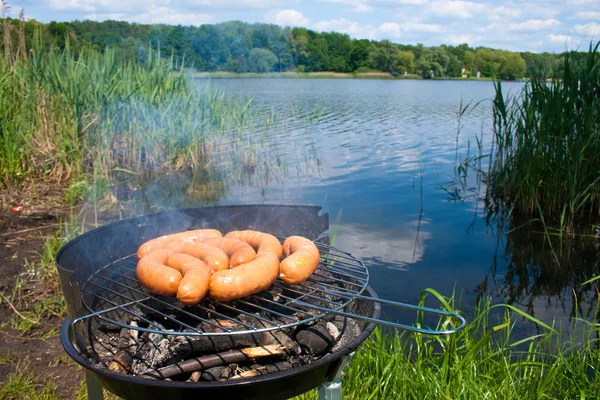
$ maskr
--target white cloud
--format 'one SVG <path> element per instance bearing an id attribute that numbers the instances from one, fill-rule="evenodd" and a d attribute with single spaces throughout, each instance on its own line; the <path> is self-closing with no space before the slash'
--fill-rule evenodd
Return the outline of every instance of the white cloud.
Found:
<path id="1" fill-rule="evenodd" d="M 138 12 L 140 10 L 157 3 L 155 0 L 146 1 L 142 0 L 129 0 L 125 1 L 113 0 L 46 0 L 46 4 L 51 8 L 55 10 L 66 11 L 98 11 L 102 13 L 108 11 L 115 13 L 128 11 L 131 12 Z"/>
<path id="2" fill-rule="evenodd" d="M 159 23 L 183 25 L 193 25 L 197 26 L 212 22 L 213 20 L 212 16 L 207 14 L 191 13 L 179 13 L 168 7 L 161 7 L 151 6 L 146 13 L 139 14 L 132 17 L 132 21 L 151 24 L 154 23 Z"/>
<path id="3" fill-rule="evenodd" d="M 491 3 L 478 3 L 460 0 L 437 0 L 429 3 L 427 14 L 435 15 L 439 17 L 450 18 L 469 19 L 477 17 L 506 22 L 507 19 L 516 19 L 523 15 L 523 11 L 519 8 L 506 7 L 502 5 L 494 7 Z"/>
<path id="4" fill-rule="evenodd" d="M 596 23 L 597 22 L 593 22 L 584 25 L 580 24 L 574 26 L 572 31 L 580 35 L 589 36 L 600 36 L 600 24 Z"/>
<path id="5" fill-rule="evenodd" d="M 476 14 L 481 13 L 485 6 L 482 4 L 459 0 L 437 0 L 430 3 L 429 8 L 434 15 L 448 17 L 453 17 L 466 19 L 471 18 Z"/>
<path id="6" fill-rule="evenodd" d="M 206 8 L 231 9 L 235 10 L 242 9 L 267 9 L 277 7 L 289 6 L 290 3 L 298 3 L 299 0 L 292 1 L 274 0 L 185 0 L 184 3 L 191 8 Z"/>
<path id="7" fill-rule="evenodd" d="M 395 3 L 399 4 L 408 5 L 422 5 L 427 3 L 429 1 L 427 0 L 399 0 Z"/>
<path id="8" fill-rule="evenodd" d="M 325 32 L 333 31 L 345 33 L 353 37 L 371 38 L 375 28 L 371 24 L 365 25 L 342 18 L 343 19 L 334 19 L 326 21 L 320 21 L 312 25 L 312 28 L 318 31 L 327 31 Z"/>
<path id="9" fill-rule="evenodd" d="M 354 9 L 354 11 L 359 13 L 372 12 L 373 10 L 373 8 L 372 7 L 368 5 L 363 3 L 358 3 Z"/>
<path id="10" fill-rule="evenodd" d="M 568 35 L 564 35 L 560 34 L 556 35 L 552 34 L 548 34 L 547 38 L 550 43 L 556 44 L 561 46 L 564 48 L 561 50 L 570 50 L 577 49 L 581 42 L 581 38 L 575 37 Z"/>
<path id="11" fill-rule="evenodd" d="M 448 43 L 456 45 L 460 44 L 467 43 L 471 46 L 476 45 L 480 41 L 482 37 L 470 34 L 464 34 L 460 35 L 451 35 L 447 37 Z"/>
<path id="12" fill-rule="evenodd" d="M 402 30 L 400 25 L 396 23 L 387 22 L 380 25 L 375 31 L 377 35 L 381 37 L 388 38 L 400 37 Z"/>
<path id="13" fill-rule="evenodd" d="M 373 11 L 373 7 L 368 4 L 368 0 L 324 0 L 322 1 L 333 3 L 341 3 L 347 8 L 355 12 L 360 13 L 370 12 Z"/>
<path id="14" fill-rule="evenodd" d="M 175 25 L 192 25 L 197 26 L 208 23 L 213 22 L 213 17 L 207 14 L 189 13 L 180 13 L 168 7 L 149 6 L 146 12 L 127 16 L 122 13 L 94 13 L 83 16 L 86 19 L 101 21 L 110 19 L 121 20 L 128 20 L 126 21 L 148 24 L 161 23 Z"/>
<path id="15" fill-rule="evenodd" d="M 537 31 L 549 29 L 557 27 L 561 23 L 557 20 L 553 19 L 541 20 L 536 19 L 533 19 L 522 22 L 509 24 L 508 28 L 513 31 Z"/>
<path id="16" fill-rule="evenodd" d="M 578 19 L 589 20 L 600 20 L 600 11 L 585 11 L 581 12 L 577 12 L 574 17 Z"/>
<path id="17" fill-rule="evenodd" d="M 356 38 L 366 38 L 374 40 L 386 39 L 399 40 L 406 34 L 414 32 L 423 32 L 428 33 L 441 32 L 443 29 L 441 25 L 412 22 L 403 23 L 387 22 L 383 23 L 376 27 L 370 24 L 363 25 L 359 23 L 345 19 L 335 19 L 326 21 L 320 21 L 310 26 L 317 31 L 335 31 L 345 33 Z"/>
<path id="18" fill-rule="evenodd" d="M 91 13 L 93 14 L 88 14 L 84 16 L 84 19 L 88 19 L 94 21 L 115 20 L 122 20 L 126 19 L 125 14 L 121 13 Z"/>
<path id="19" fill-rule="evenodd" d="M 59 10 L 73 10 L 92 11 L 96 9 L 94 5 L 88 3 L 80 0 L 70 0 L 66 1 L 58 0 L 48 0 L 47 3 L 52 9 Z"/>
<path id="20" fill-rule="evenodd" d="M 441 25 L 434 24 L 420 23 L 412 22 L 409 22 L 401 24 L 401 29 L 406 32 L 427 32 L 431 33 L 436 32 L 441 32 L 443 29 Z"/>
<path id="21" fill-rule="evenodd" d="M 568 0 L 567 3 L 571 5 L 597 5 L 597 0 Z"/>
<path id="22" fill-rule="evenodd" d="M 552 42 L 557 43 L 565 43 L 572 39 L 571 38 L 571 37 L 567 35 L 558 35 L 550 34 L 546 37 Z"/>
<path id="23" fill-rule="evenodd" d="M 523 13 L 521 9 L 517 8 L 509 8 L 504 6 L 500 6 L 494 8 L 490 10 L 489 15 L 490 19 L 497 20 L 505 20 L 506 18 L 510 18 L 515 19 L 520 17 Z"/>
<path id="24" fill-rule="evenodd" d="M 275 10 L 269 13 L 265 16 L 265 20 L 282 26 L 304 26 L 308 23 L 308 19 L 300 12 L 296 10 L 290 9 L 284 10 Z"/>

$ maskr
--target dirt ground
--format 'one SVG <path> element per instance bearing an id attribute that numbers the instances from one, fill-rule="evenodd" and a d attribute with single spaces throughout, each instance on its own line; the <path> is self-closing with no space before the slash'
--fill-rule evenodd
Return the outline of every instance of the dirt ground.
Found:
<path id="1" fill-rule="evenodd" d="M 66 355 L 62 348 L 58 334 L 62 320 L 58 315 L 51 315 L 38 321 L 29 329 L 24 329 L 17 324 L 31 320 L 28 316 L 35 304 L 53 296 L 61 295 L 60 288 L 35 278 L 35 268 L 39 264 L 45 239 L 57 231 L 60 218 L 66 212 L 61 207 L 61 194 L 59 190 L 32 188 L 0 191 L 0 398 L 15 398 L 15 395 L 3 393 L 3 388 L 11 379 L 11 375 L 22 373 L 36 378 L 35 388 L 53 381 L 56 387 L 53 394 L 57 398 L 73 398 L 79 390 L 84 373 Z M 13 206 L 23 206 L 22 210 L 13 210 Z M 23 398 L 30 398 L 27 394 L 23 392 Z"/>

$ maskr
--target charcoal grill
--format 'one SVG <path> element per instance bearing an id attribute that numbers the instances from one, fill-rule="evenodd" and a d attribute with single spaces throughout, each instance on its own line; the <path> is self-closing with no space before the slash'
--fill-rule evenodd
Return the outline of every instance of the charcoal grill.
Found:
<path id="1" fill-rule="evenodd" d="M 269 232 L 281 238 L 294 234 L 317 239 L 328 229 L 328 215 L 319 215 L 321 208 L 310 206 L 220 206 L 167 212 L 143 216 L 103 226 L 78 237 L 64 246 L 57 255 L 57 263 L 68 310 L 68 317 L 63 324 L 60 337 L 67 353 L 86 369 L 89 399 L 102 398 L 102 387 L 124 398 L 183 398 L 201 395 L 239 396 L 246 399 L 288 398 L 321 385 L 319 397 L 330 399 L 341 398 L 340 375 L 350 356 L 360 343 L 368 337 L 377 324 L 434 335 L 451 334 L 463 328 L 466 321 L 458 314 L 379 299 L 369 286 L 369 272 L 363 262 L 349 253 L 330 246 L 325 238 L 315 241 L 322 255 L 319 267 L 307 282 L 290 287 L 279 281 L 266 291 L 229 303 L 217 303 L 207 299 L 192 307 L 184 307 L 174 299 L 151 294 L 140 285 L 135 276 L 136 258 L 135 253 L 140 244 L 151 238 L 190 229 L 214 228 L 223 231 L 253 229 Z M 214 383 L 206 382 L 196 383 L 152 381 L 95 367 L 82 355 L 94 340 L 91 324 L 98 322 L 157 334 L 194 336 L 209 335 L 236 335 L 277 330 L 310 323 L 329 314 L 335 314 L 362 321 L 362 333 L 342 349 L 304 366 L 256 378 Z M 432 330 L 379 319 L 381 304 L 424 311 L 453 318 L 459 321 L 457 329 Z M 234 330 L 214 322 L 214 318 L 234 323 L 244 329 Z M 256 323 L 238 319 L 232 315 L 252 315 Z M 146 317 L 149 313 L 161 317 L 164 322 L 160 324 Z M 212 325 L 210 331 L 198 328 L 203 324 Z M 139 325 L 131 325 L 131 320 L 141 321 Z"/>

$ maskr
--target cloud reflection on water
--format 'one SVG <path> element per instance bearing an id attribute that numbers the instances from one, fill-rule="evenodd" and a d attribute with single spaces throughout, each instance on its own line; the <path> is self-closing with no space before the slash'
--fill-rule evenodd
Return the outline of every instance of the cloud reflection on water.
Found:
<path id="1" fill-rule="evenodd" d="M 428 221 L 421 221 L 420 229 L 418 220 L 401 222 L 397 229 L 382 229 L 376 226 L 352 224 L 340 224 L 335 239 L 335 246 L 352 253 L 360 259 L 376 261 L 379 265 L 383 264 L 386 268 L 404 271 L 410 270 L 410 265 L 422 260 L 426 247 L 426 241 L 431 238 L 431 233 L 423 230 Z"/>

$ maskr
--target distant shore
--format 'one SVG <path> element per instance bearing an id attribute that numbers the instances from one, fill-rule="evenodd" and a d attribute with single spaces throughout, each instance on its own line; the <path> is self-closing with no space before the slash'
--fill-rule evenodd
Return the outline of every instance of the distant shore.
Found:
<path id="1" fill-rule="evenodd" d="M 360 79 L 398 80 L 423 80 L 422 76 L 413 74 L 407 75 L 398 75 L 394 76 L 389 73 L 383 72 L 370 72 L 354 73 L 332 72 L 312 72 L 302 73 L 289 71 L 285 72 L 253 73 L 239 73 L 219 71 L 215 72 L 191 72 L 190 75 L 193 78 L 204 79 L 220 79 L 231 78 L 235 79 L 250 78 L 268 78 L 291 79 Z M 446 77 L 442 78 L 432 78 L 432 80 L 450 80 L 473 81 L 492 81 L 493 78 L 482 77 L 480 78 L 472 77 L 464 78 L 451 78 Z"/>
<path id="2" fill-rule="evenodd" d="M 398 76 L 393 76 L 389 73 L 381 72 L 350 73 L 336 72 L 330 72 L 326 71 L 320 72 L 308 72 L 304 73 L 288 71 L 284 72 L 256 73 L 239 73 L 216 71 L 218 72 L 197 72 L 191 73 L 191 76 L 195 78 L 281 78 L 290 78 L 294 79 L 313 78 L 357 79 L 422 79 L 422 77 L 418 75 Z"/>

